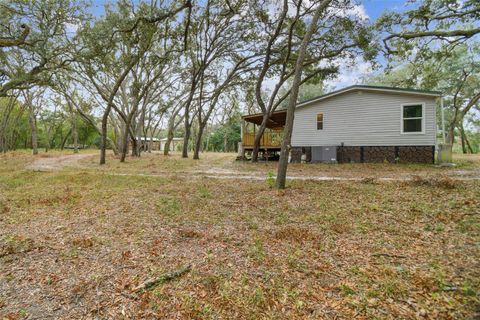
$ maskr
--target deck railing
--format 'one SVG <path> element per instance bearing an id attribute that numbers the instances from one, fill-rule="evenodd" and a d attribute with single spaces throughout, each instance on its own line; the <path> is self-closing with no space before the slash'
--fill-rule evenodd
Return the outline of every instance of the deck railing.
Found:
<path id="1" fill-rule="evenodd" d="M 280 147 L 282 141 L 283 131 L 278 130 L 280 131 L 265 131 L 261 138 L 260 145 L 261 148 L 268 147 Z M 254 145 L 255 135 L 254 133 L 244 133 L 243 136 L 242 142 L 244 147 L 251 147 Z"/>

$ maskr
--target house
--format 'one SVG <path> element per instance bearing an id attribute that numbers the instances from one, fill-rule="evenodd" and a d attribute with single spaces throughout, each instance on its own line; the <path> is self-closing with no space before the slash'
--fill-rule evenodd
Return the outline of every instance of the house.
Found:
<path id="1" fill-rule="evenodd" d="M 440 92 L 376 86 L 354 85 L 298 104 L 295 113 L 291 145 L 290 162 L 317 162 L 321 161 L 345 163 L 352 162 L 405 162 L 434 163 L 437 130 L 436 123 L 436 111 L 437 101 L 442 97 Z M 286 118 L 286 110 L 281 110 L 273 113 L 267 125 L 267 129 L 261 139 L 260 148 L 265 155 L 272 155 L 279 151 Z M 262 114 L 243 115 L 242 132 L 242 145 L 244 154 L 252 151 L 255 132 L 262 121 Z"/>

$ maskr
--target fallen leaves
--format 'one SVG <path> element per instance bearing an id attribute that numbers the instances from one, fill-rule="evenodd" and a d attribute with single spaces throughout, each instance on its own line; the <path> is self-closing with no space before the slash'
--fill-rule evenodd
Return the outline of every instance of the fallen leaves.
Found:
<path id="1" fill-rule="evenodd" d="M 31 251 L 35 248 L 33 240 L 27 237 L 18 235 L 5 235 L 0 241 L 0 258 L 4 257 L 8 255 L 26 253 Z"/>
<path id="2" fill-rule="evenodd" d="M 165 177 L 110 176 L 101 174 L 103 170 L 136 172 L 176 170 L 187 171 L 209 163 L 188 161 L 172 156 L 145 155 L 142 159 L 131 160 L 120 167 L 111 166 L 96 170 L 92 161 L 89 170 L 67 169 L 61 172 L 35 173 L 24 172 L 11 158 L 7 160 L 12 169 L 0 178 L 2 188 L 1 203 L 9 208 L 1 214 L 0 251 L 9 253 L 0 258 L 0 313 L 2 317 L 103 318 L 243 319 L 258 318 L 320 319 L 324 318 L 387 319 L 405 318 L 414 319 L 461 318 L 474 317 L 477 311 L 479 283 L 480 186 L 477 181 L 454 182 L 454 186 L 426 177 L 414 183 L 387 182 L 372 178 L 361 181 L 292 181 L 288 189 L 280 192 L 269 188 L 263 181 L 192 179 Z M 382 166 L 365 166 L 365 176 L 434 170 L 432 168 Z M 359 166 L 303 166 L 293 166 L 293 171 L 309 174 L 318 169 L 352 176 Z M 260 171 L 270 169 L 248 164 L 227 163 L 228 168 L 238 166 Z M 191 264 L 194 268 L 171 278 L 165 276 Z"/>

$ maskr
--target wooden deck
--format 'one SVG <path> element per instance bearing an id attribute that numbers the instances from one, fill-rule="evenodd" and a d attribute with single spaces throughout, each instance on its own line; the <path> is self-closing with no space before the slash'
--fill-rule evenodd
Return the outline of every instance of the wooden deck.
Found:
<path id="1" fill-rule="evenodd" d="M 260 149 L 280 149 L 283 135 L 283 130 L 272 130 L 270 131 L 265 131 L 261 139 L 260 144 Z M 244 133 L 242 139 L 242 145 L 245 149 L 249 149 L 253 148 L 254 144 L 255 134 L 253 133 Z"/>

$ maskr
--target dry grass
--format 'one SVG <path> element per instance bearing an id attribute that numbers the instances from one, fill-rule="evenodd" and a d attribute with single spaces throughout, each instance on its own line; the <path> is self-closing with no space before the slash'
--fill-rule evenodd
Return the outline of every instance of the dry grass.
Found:
<path id="1" fill-rule="evenodd" d="M 0 318 L 77 318 L 256 319 L 320 319 L 324 318 L 393 319 L 472 319 L 479 316 L 480 261 L 480 183 L 476 181 L 459 181 L 442 175 L 424 176 L 410 182 L 384 182 L 374 179 L 370 172 L 364 175 L 372 178 L 357 182 L 318 182 L 292 181 L 286 191 L 276 191 L 263 181 L 205 179 L 200 175 L 187 176 L 179 173 L 209 168 L 209 161 L 225 170 L 241 165 L 264 174 L 273 168 L 228 162 L 225 155 L 208 156 L 198 162 L 154 155 L 122 164 L 110 161 L 107 167 L 98 169 L 93 159 L 82 160 L 83 169 L 68 168 L 57 172 L 34 172 L 22 169 L 34 160 L 25 153 L 0 155 Z M 147 279 L 169 272 L 191 263 L 191 272 L 138 294 L 131 290 Z M 145 170 L 160 173 L 157 177 L 112 175 L 107 173 L 140 172 Z M 404 168 L 411 174 L 428 171 L 432 174 L 445 172 L 433 167 Z M 376 174 L 380 171 L 399 170 L 393 165 L 378 165 Z M 340 171 L 343 166 L 319 167 L 323 170 Z M 343 168 L 351 174 L 360 169 L 349 165 Z"/>
<path id="2" fill-rule="evenodd" d="M 264 162 L 254 163 L 239 161 L 234 161 L 235 154 L 229 153 L 207 153 L 201 154 L 201 160 L 182 159 L 180 153 L 176 152 L 167 157 L 159 153 L 146 154 L 140 159 L 128 159 L 126 164 L 119 163 L 111 154 L 107 165 L 100 169 L 105 172 L 119 172 L 129 174 L 139 173 L 144 174 L 163 175 L 172 173 L 205 174 L 238 175 L 252 175 L 264 178 L 268 175 L 276 173 L 278 162 Z M 394 178 L 410 176 L 432 177 L 436 179 L 440 176 L 452 175 L 466 177 L 480 175 L 480 156 L 455 154 L 454 160 L 456 167 L 442 167 L 432 164 L 378 164 L 356 163 L 337 165 L 319 163 L 311 164 L 289 164 L 288 175 L 301 177 L 322 176 L 331 176 L 349 178 L 363 178 L 373 180 L 380 178 Z M 86 170 L 87 168 L 98 170 L 98 156 L 80 161 Z"/>

